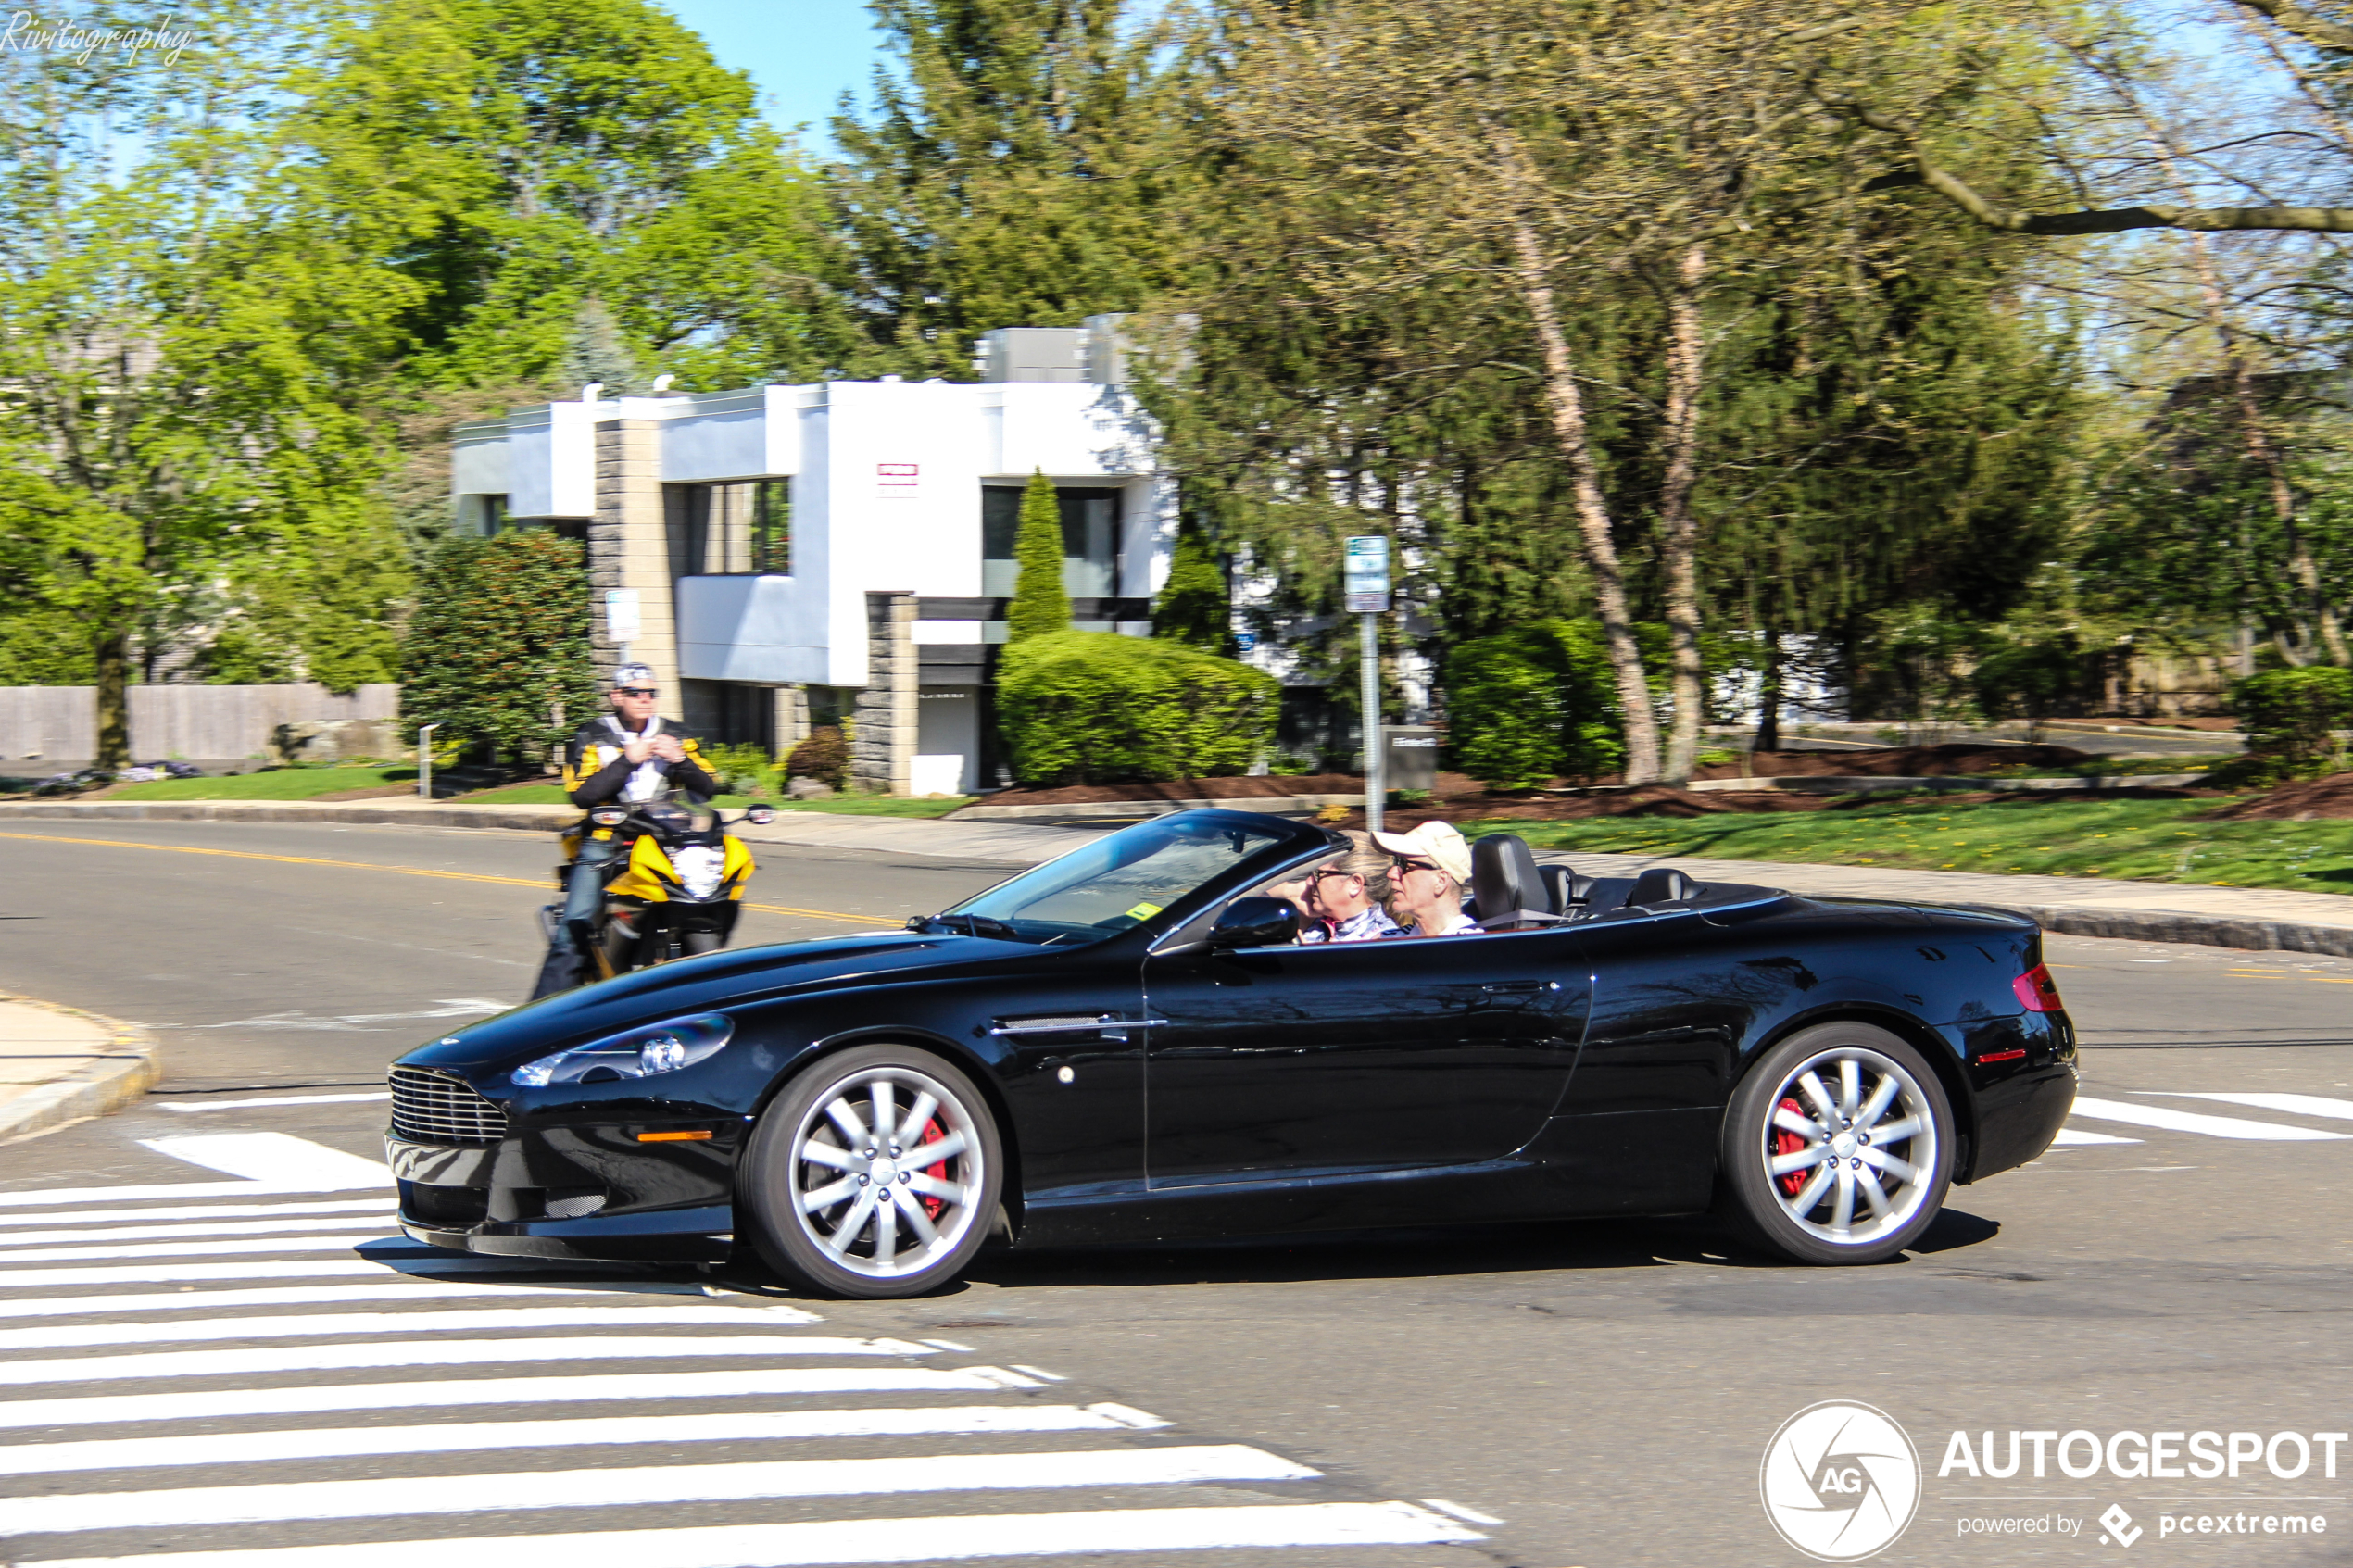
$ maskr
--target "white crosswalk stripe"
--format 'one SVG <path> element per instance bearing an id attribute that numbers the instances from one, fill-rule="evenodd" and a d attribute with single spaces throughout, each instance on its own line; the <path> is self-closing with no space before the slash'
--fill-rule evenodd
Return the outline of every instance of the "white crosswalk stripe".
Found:
<path id="1" fill-rule="evenodd" d="M 436 1253 L 388 1234 L 389 1206 L 353 1157 L 277 1134 L 150 1140 L 149 1146 L 245 1179 L 0 1194 L 0 1560 L 55 1568 L 503 1568 L 541 1556 L 572 1568 L 736 1568 L 745 1563 L 896 1563 L 1121 1553 L 1214 1563 L 1222 1552 L 1340 1549 L 1365 1565 L 1409 1561 L 1390 1549 L 1484 1541 L 1475 1511 L 1404 1500 L 1346 1500 L 1317 1470 L 1250 1444 L 1181 1442 L 1148 1412 L 1072 1398 L 1062 1370 L 972 1364 L 964 1345 L 829 1333 L 818 1313 L 641 1264 L 590 1268 Z M 247 1251 L 316 1250 L 318 1259 L 223 1257 Z"/>
<path id="2" fill-rule="evenodd" d="M 2188 1111 L 2163 1105 L 2122 1101 L 2078 1095 L 2070 1116 L 2239 1141 L 2296 1142 L 2340 1141 L 2353 1138 L 2353 1135 L 2291 1124 Z"/>

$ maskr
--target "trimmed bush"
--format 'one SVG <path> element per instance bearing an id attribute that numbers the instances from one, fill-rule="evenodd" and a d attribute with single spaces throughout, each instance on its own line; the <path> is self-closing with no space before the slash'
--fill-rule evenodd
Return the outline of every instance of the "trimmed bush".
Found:
<path id="1" fill-rule="evenodd" d="M 788 755 L 784 769 L 786 778 L 809 778 L 840 791 L 847 789 L 850 749 L 841 727 L 829 725 L 814 728 L 807 738 L 796 745 Z"/>
<path id="2" fill-rule="evenodd" d="M 1020 508 L 1015 550 L 1018 568 L 1014 590 L 1007 608 L 1008 642 L 1066 631 L 1071 627 L 1072 608 L 1063 582 L 1063 539 L 1058 498 L 1053 484 L 1036 472 L 1025 491 Z"/>
<path id="3" fill-rule="evenodd" d="M 2311 777 L 2334 771 L 2344 761 L 2335 731 L 2353 725 L 2353 671 L 2334 667 L 2284 668 L 2259 673 L 2235 684 L 2231 703 L 2248 736 L 2249 759 L 2269 759 L 2280 774 L 2289 777 Z"/>
<path id="4" fill-rule="evenodd" d="M 1272 740 L 1279 712 L 1279 684 L 1273 676 L 1172 641 L 1065 630 L 1007 644 L 998 673 L 998 712 L 1016 775 L 1025 783 L 1042 785 L 1147 781 L 1239 774 Z"/>
<path id="5" fill-rule="evenodd" d="M 1558 777 L 1591 779 L 1624 766 L 1623 722 L 1601 629 L 1594 621 L 1545 621 L 1522 629 L 1460 644 L 1446 662 L 1446 689 L 1450 743 L 1456 767 L 1494 789 L 1536 788 Z"/>
<path id="6" fill-rule="evenodd" d="M 1179 535 L 1172 556 L 1168 578 L 1151 608 L 1152 637 L 1181 643 L 1223 657 L 1234 653 L 1230 607 L 1224 572 L 1197 533 L 1189 530 Z"/>
<path id="7" fill-rule="evenodd" d="M 460 742 L 468 753 L 496 761 L 537 765 L 585 720 L 608 710 L 594 681 L 590 640 L 590 587 L 583 546 L 542 528 L 522 528 L 485 540 L 454 536 L 439 546 L 419 582 L 417 602 L 402 645 L 401 719 L 410 732 L 424 722 L 441 725 L 435 743 Z"/>

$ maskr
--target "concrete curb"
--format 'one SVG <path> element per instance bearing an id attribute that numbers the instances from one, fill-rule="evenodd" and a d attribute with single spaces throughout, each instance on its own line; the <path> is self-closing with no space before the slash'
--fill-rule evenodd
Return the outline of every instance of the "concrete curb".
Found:
<path id="1" fill-rule="evenodd" d="M 508 828 L 547 831 L 579 818 L 580 809 L 562 805 L 405 804 L 215 801 L 107 801 L 87 802 L 0 802 L 0 820 L 98 820 L 195 821 L 409 825 L 451 828 Z"/>
<path id="2" fill-rule="evenodd" d="M 0 1142 L 11 1141 L 108 1113 L 142 1098 L 161 1077 L 155 1038 L 144 1026 L 14 994 L 0 993 L 0 1000 L 83 1019 L 109 1031 L 111 1051 L 66 1077 L 33 1088 L 0 1106 Z"/>
<path id="3" fill-rule="evenodd" d="M 2205 771 L 2094 777 L 2020 778 L 1974 776 L 1798 775 L 1692 781 L 1684 787 L 1693 791 L 1817 793 L 1821 794 L 1917 792 L 2010 792 L 2096 791 L 2140 787 L 2183 788 L 2208 776 Z"/>
<path id="4" fill-rule="evenodd" d="M 1350 794 L 1308 794 L 1282 797 L 1182 799 L 1148 798 L 1113 801 L 994 806 L 985 804 L 964 807 L 938 820 L 955 822 L 1110 819 L 1166 815 L 1189 809 L 1238 809 L 1275 815 L 1306 815 L 1334 804 L 1354 808 L 1365 803 L 1363 793 Z"/>

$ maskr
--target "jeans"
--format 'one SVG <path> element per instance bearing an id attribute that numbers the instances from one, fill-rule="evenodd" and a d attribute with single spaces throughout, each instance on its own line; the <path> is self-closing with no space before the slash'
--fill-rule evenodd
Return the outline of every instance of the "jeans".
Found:
<path id="1" fill-rule="evenodd" d="M 560 930 L 560 942 L 565 935 L 584 943 L 592 931 L 605 884 L 604 869 L 619 853 L 622 847 L 610 840 L 584 838 L 568 878 L 567 897 Z"/>

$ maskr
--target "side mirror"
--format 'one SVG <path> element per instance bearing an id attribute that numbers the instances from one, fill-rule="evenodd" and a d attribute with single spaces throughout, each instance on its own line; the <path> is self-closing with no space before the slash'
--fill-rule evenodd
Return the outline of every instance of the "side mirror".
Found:
<path id="1" fill-rule="evenodd" d="M 1300 910 L 1289 900 L 1268 897 L 1249 897 L 1234 900 L 1220 914 L 1208 935 L 1207 943 L 1212 951 L 1295 944 L 1301 926 Z"/>
<path id="2" fill-rule="evenodd" d="M 756 804 L 746 809 L 743 819 L 756 825 L 766 825 L 774 822 L 776 818 L 776 812 L 767 805 Z"/>

